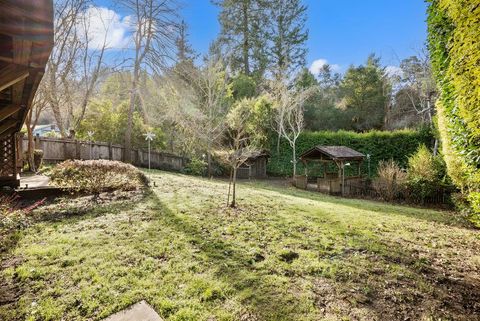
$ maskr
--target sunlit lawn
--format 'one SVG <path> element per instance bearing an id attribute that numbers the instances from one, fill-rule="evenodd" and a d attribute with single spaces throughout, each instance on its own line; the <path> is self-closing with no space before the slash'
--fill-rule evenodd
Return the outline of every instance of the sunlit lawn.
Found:
<path id="1" fill-rule="evenodd" d="M 2 281 L 17 285 L 19 302 L 0 306 L 0 320 L 99 320 L 142 299 L 147 300 L 165 320 L 409 320 L 477 320 L 480 309 L 480 237 L 478 232 L 462 225 L 451 213 L 389 205 L 375 202 L 342 199 L 263 183 L 244 183 L 239 186 L 238 209 L 226 209 L 226 182 L 198 178 L 156 171 L 152 176 L 157 185 L 150 196 L 136 204 L 116 204 L 105 208 L 93 207 L 88 214 L 39 223 L 23 232 L 11 256 L 3 264 Z"/>

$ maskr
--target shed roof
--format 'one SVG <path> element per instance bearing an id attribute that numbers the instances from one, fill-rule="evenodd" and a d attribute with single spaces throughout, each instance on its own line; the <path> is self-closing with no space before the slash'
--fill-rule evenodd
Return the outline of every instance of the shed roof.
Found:
<path id="1" fill-rule="evenodd" d="M 300 159 L 304 160 L 309 159 L 314 159 L 337 160 L 363 160 L 365 157 L 365 155 L 348 147 L 344 146 L 326 146 L 318 145 L 310 149 L 300 155 Z"/>

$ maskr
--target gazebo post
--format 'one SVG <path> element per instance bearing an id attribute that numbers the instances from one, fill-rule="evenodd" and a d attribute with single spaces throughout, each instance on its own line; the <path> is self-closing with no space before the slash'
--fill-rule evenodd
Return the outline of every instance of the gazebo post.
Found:
<path id="1" fill-rule="evenodd" d="M 342 196 L 344 196 L 345 192 L 345 165 L 343 159 L 340 164 L 341 164 L 341 181 L 342 187 L 341 192 L 342 190 Z"/>

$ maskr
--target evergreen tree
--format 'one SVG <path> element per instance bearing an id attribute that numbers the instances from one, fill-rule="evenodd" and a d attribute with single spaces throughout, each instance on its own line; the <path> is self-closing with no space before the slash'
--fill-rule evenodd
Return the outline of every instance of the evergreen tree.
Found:
<path id="1" fill-rule="evenodd" d="M 193 61 L 197 56 L 194 50 L 188 41 L 188 36 L 187 29 L 188 27 L 184 20 L 182 21 L 179 27 L 179 33 L 177 38 L 175 42 L 177 50 L 177 62 L 181 63 L 185 61 Z"/>
<path id="2" fill-rule="evenodd" d="M 307 18 L 307 7 L 302 2 L 302 0 L 269 0 L 270 21 L 268 31 L 268 38 L 270 42 L 268 53 L 270 66 L 274 74 L 282 73 L 289 74 L 300 67 L 305 66 L 305 58 L 307 51 L 305 44 L 308 38 L 308 30 L 306 30 L 305 25 Z"/>
<path id="3" fill-rule="evenodd" d="M 383 127 L 386 109 L 389 99 L 391 88 L 386 80 L 384 68 L 381 67 L 379 58 L 374 55 L 370 55 L 366 64 L 356 67 L 353 66 L 348 69 L 341 83 L 341 88 L 343 99 L 341 105 L 350 116 L 351 120 L 352 128 L 358 131 L 363 131 L 371 129 L 380 129 Z"/>
<path id="4" fill-rule="evenodd" d="M 220 36 L 218 42 L 221 46 L 233 72 L 241 72 L 249 76 L 256 73 L 260 78 L 263 74 L 267 64 L 265 45 L 267 42 L 265 33 L 266 27 L 265 25 L 268 20 L 265 15 L 268 4 L 267 0 L 212 0 L 214 4 L 220 7 L 219 22 L 221 26 Z"/>

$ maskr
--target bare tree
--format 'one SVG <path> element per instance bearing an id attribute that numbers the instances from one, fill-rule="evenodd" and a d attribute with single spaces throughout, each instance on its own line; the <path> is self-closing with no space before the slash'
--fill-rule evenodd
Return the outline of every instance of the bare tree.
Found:
<path id="1" fill-rule="evenodd" d="M 77 129 L 84 117 L 88 103 L 93 95 L 104 67 L 105 53 L 108 48 L 107 38 L 109 25 L 109 21 L 104 21 L 101 12 L 95 12 L 98 8 L 89 5 L 90 0 L 61 0 L 55 2 L 55 14 L 54 47 L 46 68 L 45 75 L 42 80 L 42 85 L 39 89 L 39 94 L 52 111 L 62 136 L 67 136 L 69 129 Z M 105 29 L 103 42 L 94 46 L 91 21 L 92 14 L 99 18 Z"/>
<path id="2" fill-rule="evenodd" d="M 228 85 L 228 81 L 225 66 L 222 61 L 212 60 L 207 61 L 205 66 L 199 72 L 195 78 L 193 83 L 199 95 L 199 102 L 198 107 L 201 114 L 199 133 L 206 145 L 207 157 L 207 167 L 208 177 L 212 176 L 212 153 L 215 144 L 217 144 L 225 129 L 225 117 L 227 113 L 228 106 L 226 100 Z"/>
<path id="3" fill-rule="evenodd" d="M 315 92 L 319 88 L 313 87 L 302 89 L 288 88 L 285 80 L 278 79 L 273 86 L 274 90 L 274 100 L 276 104 L 275 127 L 279 135 L 287 140 L 292 149 L 293 178 L 296 176 L 296 165 L 297 161 L 296 154 L 296 146 L 297 140 L 304 128 L 304 106 L 307 101 Z"/>
<path id="4" fill-rule="evenodd" d="M 225 164 L 231 168 L 230 180 L 227 200 L 227 204 L 231 207 L 236 207 L 236 189 L 237 175 L 239 167 L 246 163 L 249 159 L 259 153 L 259 149 L 256 145 L 255 134 L 249 128 L 249 122 L 253 114 L 252 111 L 256 100 L 245 98 L 237 103 L 228 114 L 226 121 L 226 134 L 224 147 L 217 151 L 218 156 Z M 229 201 L 231 186 L 232 188 L 232 199 L 231 204 Z"/>
<path id="5" fill-rule="evenodd" d="M 82 35 L 83 44 L 80 57 L 82 70 L 82 78 L 81 83 L 82 87 L 81 94 L 81 99 L 79 115 L 76 118 L 74 126 L 73 124 L 74 129 L 78 128 L 84 117 L 89 102 L 99 81 L 102 71 L 107 70 L 103 67 L 105 54 L 109 44 L 107 42 L 107 35 L 109 31 L 110 25 L 108 21 L 104 21 L 102 15 L 97 13 L 103 28 L 105 31 L 101 44 L 97 47 L 91 45 L 92 41 L 92 37 L 90 33 L 92 29 L 90 16 L 94 10 L 98 10 L 98 8 L 90 7 L 87 13 L 86 11 L 83 17 L 79 22 L 79 28 Z M 109 68 L 114 70 L 114 67 Z"/>
<path id="6" fill-rule="evenodd" d="M 134 44 L 133 49 L 134 53 L 132 63 L 133 72 L 132 81 L 130 85 L 130 92 L 128 118 L 127 127 L 125 137 L 125 161 L 131 162 L 131 143 L 133 124 L 133 116 L 138 95 L 140 75 L 142 70 L 146 72 L 155 72 L 159 73 L 166 65 L 168 61 L 174 57 L 173 49 L 177 38 L 178 23 L 177 18 L 178 8 L 174 0 L 121 0 L 120 2 L 131 16 L 133 27 L 133 40 Z"/>
<path id="7" fill-rule="evenodd" d="M 46 67 L 45 75 L 42 80 L 45 84 L 40 87 L 52 110 L 53 114 L 62 136 L 66 136 L 69 125 L 69 115 L 73 114 L 74 91 L 75 87 L 71 81 L 75 78 L 76 68 L 76 64 L 82 45 L 77 26 L 82 13 L 87 7 L 87 0 L 66 0 L 55 2 L 54 15 L 54 47 Z"/>
<path id="8" fill-rule="evenodd" d="M 400 68 L 401 72 L 392 76 L 393 80 L 396 84 L 398 92 L 408 98 L 409 106 L 414 113 L 420 118 L 421 122 L 431 124 L 433 120 L 434 103 L 436 98 L 436 85 L 433 76 L 433 72 L 431 68 L 431 64 L 427 48 L 423 48 L 417 51 L 417 55 L 405 59 L 400 62 Z"/>
<path id="9" fill-rule="evenodd" d="M 44 94 L 46 90 L 42 90 L 42 86 L 45 86 L 45 82 L 41 82 L 39 89 L 36 94 L 32 103 L 32 107 L 27 114 L 25 121 L 25 125 L 27 130 L 27 136 L 28 140 L 27 149 L 27 160 L 30 171 L 35 172 L 38 170 L 36 167 L 34 160 L 34 148 L 35 150 L 33 133 L 38 123 L 42 113 L 48 108 L 48 102 Z"/>

